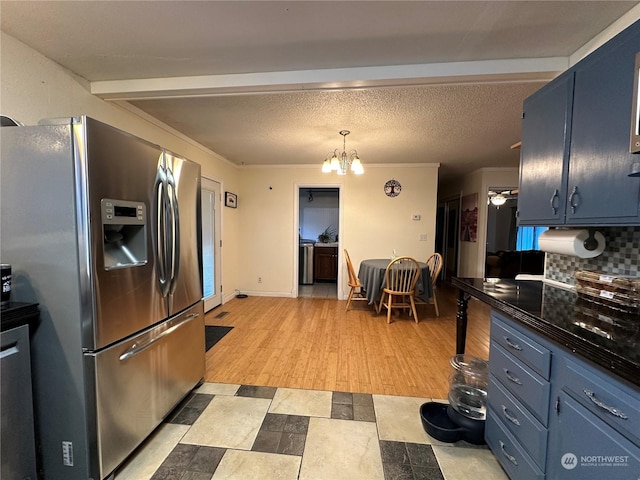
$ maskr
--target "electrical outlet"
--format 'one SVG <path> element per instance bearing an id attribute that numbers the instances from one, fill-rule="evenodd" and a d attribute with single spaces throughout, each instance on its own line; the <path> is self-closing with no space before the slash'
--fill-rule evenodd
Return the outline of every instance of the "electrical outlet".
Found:
<path id="1" fill-rule="evenodd" d="M 262 283 L 262 277 L 258 277 L 258 283 Z"/>
<path id="2" fill-rule="evenodd" d="M 427 235 L 426 233 L 423 233 L 419 234 L 419 241 L 427 241 Z"/>

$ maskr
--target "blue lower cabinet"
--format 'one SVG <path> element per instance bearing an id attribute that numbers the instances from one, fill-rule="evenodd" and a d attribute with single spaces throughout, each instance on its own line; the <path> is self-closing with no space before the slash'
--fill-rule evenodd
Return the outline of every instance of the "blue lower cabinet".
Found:
<path id="1" fill-rule="evenodd" d="M 514 396 L 520 400 L 543 425 L 547 426 L 550 392 L 550 383 L 536 373 L 528 366 L 511 355 L 499 345 L 492 341 L 490 347 L 490 371 Z"/>
<path id="2" fill-rule="evenodd" d="M 547 429 L 512 395 L 491 375 L 489 380 L 488 393 L 492 400 L 491 404 L 495 409 L 496 416 L 515 438 L 523 448 L 540 468 L 544 469 L 546 461 L 547 437 Z"/>
<path id="3" fill-rule="evenodd" d="M 508 326 L 509 319 L 505 316 L 495 311 L 491 314 L 492 320 L 491 333 L 490 335 L 491 341 L 501 346 L 514 357 L 526 364 L 535 372 L 540 375 L 543 379 L 548 380 L 550 375 L 551 355 L 550 350 L 528 336 Z"/>
<path id="4" fill-rule="evenodd" d="M 557 359 L 558 367 L 557 382 L 562 389 L 593 414 L 618 431 L 631 441 L 640 446 L 640 401 L 637 393 L 627 386 L 606 376 L 582 362 L 565 355 Z"/>
<path id="5" fill-rule="evenodd" d="M 485 429 L 485 436 L 487 443 L 501 465 L 508 475 L 510 479 L 519 480 L 541 480 L 545 478 L 545 474 L 543 472 L 523 449 L 513 435 L 507 430 L 499 419 L 498 415 L 490 408 L 488 408 Z"/>
<path id="6" fill-rule="evenodd" d="M 552 480 L 640 480 L 640 389 L 599 368 L 549 339 L 531 331 L 515 319 L 498 316 L 493 312 L 492 316 L 486 427 L 485 436 L 487 443 L 511 480 L 545 479 Z M 541 360 L 548 356 L 550 360 L 548 380 L 539 375 Z M 527 345 L 535 345 L 541 355 L 521 355 Z M 523 349 L 506 350 L 501 339 L 506 336 L 514 344 Z"/>
<path id="7" fill-rule="evenodd" d="M 558 411 L 550 418 L 549 450 L 547 460 L 547 479 L 575 480 L 637 480 L 640 476 L 640 448 L 627 439 L 567 394 L 562 391 L 558 397 Z"/>

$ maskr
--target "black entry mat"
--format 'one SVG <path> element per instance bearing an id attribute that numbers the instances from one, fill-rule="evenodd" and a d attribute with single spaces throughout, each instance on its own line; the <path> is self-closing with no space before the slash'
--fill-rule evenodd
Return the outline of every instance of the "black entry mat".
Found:
<path id="1" fill-rule="evenodd" d="M 208 326 L 208 324 L 205 328 L 205 346 L 207 351 L 212 347 L 230 331 L 234 328 L 230 326 Z"/>

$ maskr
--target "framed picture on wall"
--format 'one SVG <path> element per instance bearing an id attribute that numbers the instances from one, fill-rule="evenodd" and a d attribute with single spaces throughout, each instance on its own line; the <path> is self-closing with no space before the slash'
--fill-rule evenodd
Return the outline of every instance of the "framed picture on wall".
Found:
<path id="1" fill-rule="evenodd" d="M 462 201 L 461 210 L 462 208 L 460 227 L 460 240 L 468 242 L 477 242 L 477 231 L 478 209 L 478 193 L 473 193 L 462 197 Z"/>
<path id="2" fill-rule="evenodd" d="M 225 192 L 225 206 L 232 208 L 237 208 L 237 195 L 233 193 L 229 192 Z"/>

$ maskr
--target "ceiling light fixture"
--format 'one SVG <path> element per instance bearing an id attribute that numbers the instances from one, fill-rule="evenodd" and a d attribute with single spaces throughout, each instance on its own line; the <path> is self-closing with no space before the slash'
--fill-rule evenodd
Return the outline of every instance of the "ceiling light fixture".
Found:
<path id="1" fill-rule="evenodd" d="M 348 130 L 342 130 L 338 133 L 343 136 L 343 149 L 341 154 L 337 148 L 333 153 L 329 153 L 325 159 L 322 166 L 322 173 L 329 173 L 335 170 L 338 175 L 345 175 L 350 165 L 352 173 L 359 175 L 364 173 L 364 169 L 356 151 L 357 150 L 352 150 L 348 155 L 346 151 L 346 136 L 351 132 Z"/>
<path id="2" fill-rule="evenodd" d="M 502 194 L 498 194 L 496 195 L 491 197 L 490 199 L 491 203 L 495 206 L 500 206 L 505 204 L 507 200 L 507 198 Z"/>

